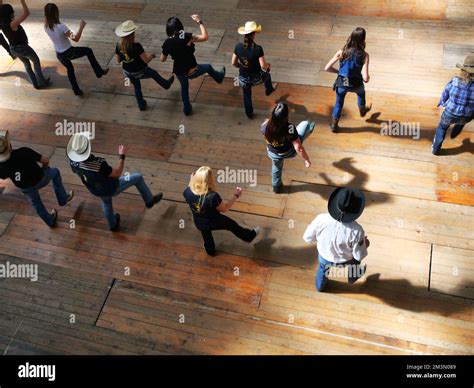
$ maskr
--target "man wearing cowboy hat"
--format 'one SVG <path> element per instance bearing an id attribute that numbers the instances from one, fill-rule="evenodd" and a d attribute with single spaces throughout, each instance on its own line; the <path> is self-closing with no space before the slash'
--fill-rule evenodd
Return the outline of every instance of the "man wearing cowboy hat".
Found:
<path id="1" fill-rule="evenodd" d="M 8 131 L 0 131 L 0 179 L 10 178 L 16 187 L 18 187 L 29 199 L 32 205 L 40 217 L 48 226 L 52 227 L 56 225 L 58 214 L 54 208 L 50 213 L 46 209 L 39 194 L 39 190 L 47 185 L 52 181 L 57 200 L 60 206 L 64 206 L 73 199 L 74 194 L 73 190 L 66 194 L 62 181 L 60 172 L 57 168 L 49 167 L 49 159 L 45 156 L 43 156 L 29 148 L 21 148 L 13 150 L 9 139 L 9 135 Z M 42 163 L 42 168 L 37 164 Z"/>
<path id="2" fill-rule="evenodd" d="M 463 64 L 457 64 L 457 67 L 460 68 L 460 75 L 451 79 L 444 89 L 438 106 L 445 107 L 435 134 L 432 145 L 432 153 L 437 156 L 440 151 L 448 129 L 453 123 L 454 125 L 450 136 L 452 140 L 460 134 L 466 124 L 472 121 L 474 113 L 474 53 L 466 57 Z"/>
<path id="3" fill-rule="evenodd" d="M 338 267 L 343 266 L 348 268 L 348 277 L 351 284 L 355 282 L 365 274 L 366 266 L 360 265 L 361 260 L 368 255 L 367 250 L 370 244 L 363 229 L 355 220 L 363 213 L 365 205 L 365 196 L 360 190 L 349 188 L 338 188 L 331 195 L 328 202 L 328 213 L 318 215 L 306 229 L 303 238 L 307 243 L 317 243 L 319 265 L 316 277 L 316 289 L 321 292 L 327 284 L 328 273 L 332 266 Z"/>
<path id="4" fill-rule="evenodd" d="M 94 156 L 91 152 L 91 147 L 90 134 L 86 131 L 72 136 L 67 147 L 67 155 L 70 160 L 70 164 L 74 173 L 78 175 L 83 183 L 92 194 L 101 198 L 103 211 L 111 231 L 118 231 L 120 226 L 120 215 L 114 213 L 112 198 L 118 195 L 129 188 L 135 186 L 141 194 L 147 208 L 151 208 L 162 199 L 162 192 L 154 196 L 146 184 L 142 175 L 138 173 L 128 174 L 122 176 L 124 169 L 124 163 L 126 156 L 126 148 L 122 145 L 119 146 L 119 153 L 120 159 L 116 168 L 111 167 L 104 158 Z"/>

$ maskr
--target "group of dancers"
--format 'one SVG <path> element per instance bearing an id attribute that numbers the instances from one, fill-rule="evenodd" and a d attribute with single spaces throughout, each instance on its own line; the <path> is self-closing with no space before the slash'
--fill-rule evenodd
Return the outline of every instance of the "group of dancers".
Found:
<path id="1" fill-rule="evenodd" d="M 145 111 L 147 104 L 141 89 L 141 80 L 151 78 L 165 89 L 169 89 L 176 78 L 180 81 L 184 115 L 192 115 L 192 107 L 189 97 L 189 81 L 206 73 L 218 83 L 222 83 L 226 73 L 225 67 L 218 71 L 210 64 L 198 64 L 195 57 L 195 44 L 208 40 L 208 33 L 199 15 L 191 15 L 192 19 L 199 25 L 200 34 L 184 32 L 184 25 L 177 17 L 168 18 L 166 27 L 167 39 L 163 44 L 160 59 L 164 63 L 170 55 L 173 60 L 173 76 L 166 79 L 148 65 L 157 55 L 147 52 L 136 39 L 137 26 L 131 19 L 122 23 L 114 30 L 119 40 L 115 49 L 115 59 L 121 64 L 125 78 L 133 85 L 138 108 Z M 319 215 L 306 229 L 304 240 L 309 243 L 317 242 L 319 257 L 319 266 L 316 282 L 317 289 L 322 292 L 327 282 L 327 269 L 333 265 L 354 266 L 360 269 L 349 275 L 349 282 L 354 282 L 364 274 L 366 268 L 359 263 L 367 254 L 369 242 L 362 227 L 356 221 L 365 207 L 364 193 L 354 188 L 337 188 L 328 200 L 328 214 Z M 127 150 L 123 145 L 118 148 L 119 160 L 113 167 L 103 158 L 93 156 L 90 133 L 84 132 L 72 136 L 66 149 L 72 171 L 78 175 L 91 194 L 101 199 L 104 215 L 111 231 L 118 231 L 120 227 L 120 215 L 114 212 L 112 199 L 134 185 L 141 195 L 147 208 L 151 208 L 162 200 L 163 193 L 152 194 L 141 173 L 123 174 Z M 59 169 L 49 166 L 49 159 L 29 148 L 13 149 L 7 129 L 0 132 L 0 179 L 9 178 L 29 199 L 36 212 L 47 225 L 55 227 L 59 215 L 55 209 L 48 213 L 38 191 L 52 182 L 58 204 L 63 207 L 74 198 L 74 192 L 64 190 Z M 193 172 L 183 195 L 191 210 L 197 229 L 201 232 L 206 252 L 215 256 L 216 250 L 212 232 L 216 230 L 227 230 L 246 242 L 254 241 L 260 230 L 259 226 L 249 230 L 224 215 L 243 194 L 238 186 L 229 201 L 224 202 L 217 192 L 211 167 L 203 166 Z M 366 105 L 365 83 L 369 82 L 369 54 L 365 51 L 366 31 L 359 26 L 351 34 L 344 45 L 326 65 L 325 70 L 337 74 L 333 89 L 336 93 L 336 100 L 330 124 L 331 131 L 337 132 L 346 93 L 357 93 L 360 114 L 363 118 L 372 108 Z M 288 105 L 280 101 L 274 108 L 269 118 L 259 128 L 266 142 L 268 156 L 272 161 L 272 187 L 275 194 L 283 193 L 282 171 L 285 159 L 301 156 L 307 169 L 312 165 L 303 143 L 315 129 L 315 123 L 307 120 L 295 125 L 290 122 Z M 232 65 L 239 69 L 239 84 L 243 91 L 245 112 L 249 119 L 253 119 L 252 88 L 263 83 L 267 97 L 279 87 L 270 78 L 271 65 L 265 59 L 263 48 L 255 42 L 255 36 L 263 29 L 255 21 L 248 21 L 236 31 L 243 36 L 243 41 L 236 44 L 232 57 Z M 458 64 L 460 75 L 453 78 L 445 87 L 439 104 L 445 107 L 432 144 L 433 155 L 439 153 L 448 128 L 453 124 L 452 138 L 458 136 L 465 124 L 473 119 L 474 103 L 474 55 L 468 55 L 463 64 Z M 91 48 L 73 46 L 70 41 L 79 42 L 87 22 L 81 21 L 78 32 L 74 32 L 61 22 L 57 5 L 49 3 L 44 7 L 45 19 L 44 30 L 53 43 L 58 60 L 66 69 L 73 92 L 79 96 L 84 95 L 75 76 L 73 60 L 86 55 L 98 79 L 105 76 L 109 70 L 100 66 Z M 28 43 L 28 37 L 22 25 L 30 13 L 25 0 L 21 0 L 22 12 L 17 17 L 11 4 L 2 4 L 0 8 L 0 28 L 8 41 L 0 34 L 0 42 L 12 57 L 21 60 L 34 88 L 41 89 L 51 85 L 51 79 L 44 77 L 38 56 Z"/>

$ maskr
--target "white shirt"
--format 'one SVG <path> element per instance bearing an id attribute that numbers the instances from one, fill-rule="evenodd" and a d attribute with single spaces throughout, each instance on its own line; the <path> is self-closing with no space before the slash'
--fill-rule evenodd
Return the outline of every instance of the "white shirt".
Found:
<path id="1" fill-rule="evenodd" d="M 360 261 L 368 255 L 365 240 L 365 233 L 362 227 L 356 222 L 342 223 L 335 220 L 327 213 L 317 216 L 306 229 L 303 238 L 307 243 L 312 243 L 317 242 L 318 254 L 328 261 L 337 264 L 344 263 L 353 259 Z"/>
<path id="2" fill-rule="evenodd" d="M 52 41 L 54 45 L 54 48 L 57 53 L 62 53 L 68 50 L 72 46 L 70 41 L 66 33 L 71 30 L 65 25 L 63 24 L 56 24 L 52 30 L 47 26 L 44 27 L 45 31 Z"/>

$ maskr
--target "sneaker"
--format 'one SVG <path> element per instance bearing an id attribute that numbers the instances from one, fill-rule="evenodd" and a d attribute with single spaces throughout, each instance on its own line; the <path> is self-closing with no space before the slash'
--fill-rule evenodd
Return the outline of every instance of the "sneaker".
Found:
<path id="1" fill-rule="evenodd" d="M 333 133 L 335 133 L 339 127 L 338 124 L 339 119 L 332 118 L 332 120 L 330 124 L 330 128 Z"/>
<path id="2" fill-rule="evenodd" d="M 365 116 L 372 108 L 372 103 L 369 107 L 365 106 L 363 106 L 359 108 L 360 114 L 361 117 L 365 117 Z"/>
<path id="3" fill-rule="evenodd" d="M 72 190 L 68 192 L 67 197 L 67 203 L 69 203 L 74 197 L 74 190 Z"/>
<path id="4" fill-rule="evenodd" d="M 258 236 L 261 230 L 260 226 L 256 226 L 253 230 L 255 231 L 256 235 L 257 236 Z"/>
<path id="5" fill-rule="evenodd" d="M 225 78 L 226 73 L 226 69 L 224 65 L 220 71 L 221 74 L 222 72 L 222 80 L 219 82 L 217 83 L 222 84 Z"/>
<path id="6" fill-rule="evenodd" d="M 363 277 L 366 271 L 367 267 L 367 265 L 365 265 L 361 268 L 363 268 L 362 273 L 360 276 L 360 277 L 355 278 L 351 279 L 349 279 L 349 284 L 353 284 L 357 281 L 362 277 Z"/>
<path id="7" fill-rule="evenodd" d="M 56 209 L 53 209 L 50 213 L 50 215 L 53 217 L 53 221 L 51 227 L 55 227 L 57 223 L 58 213 Z"/>
<path id="8" fill-rule="evenodd" d="M 153 197 L 152 203 L 146 204 L 146 207 L 150 209 L 151 207 L 152 209 L 154 205 L 158 203 L 162 200 L 163 194 L 161 193 L 158 194 Z"/>
<path id="9" fill-rule="evenodd" d="M 114 227 L 110 228 L 110 231 L 115 232 L 117 232 L 120 228 L 120 216 L 118 213 L 116 214 L 115 215 L 116 222 Z"/>
<path id="10" fill-rule="evenodd" d="M 83 96 L 84 94 L 82 90 L 80 89 L 76 91 L 74 91 L 74 94 L 77 96 Z"/>
<path id="11" fill-rule="evenodd" d="M 280 194 L 282 191 L 283 185 L 279 185 L 281 186 L 273 186 L 273 193 Z"/>

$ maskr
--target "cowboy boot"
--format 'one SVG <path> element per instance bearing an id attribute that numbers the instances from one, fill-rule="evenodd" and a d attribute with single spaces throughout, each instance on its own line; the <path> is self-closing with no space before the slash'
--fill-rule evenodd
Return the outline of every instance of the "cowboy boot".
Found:
<path id="1" fill-rule="evenodd" d="M 371 105 L 367 107 L 366 105 L 364 106 L 359 107 L 360 115 L 361 117 L 365 117 L 366 114 L 371 110 L 372 106 L 372 103 Z"/>
<path id="2" fill-rule="evenodd" d="M 339 128 L 338 123 L 339 119 L 333 118 L 332 119 L 332 120 L 330 124 L 330 128 L 333 133 Z"/>

